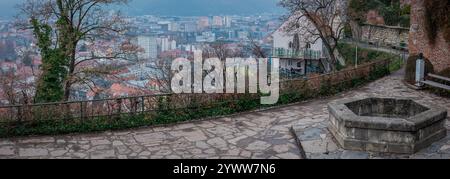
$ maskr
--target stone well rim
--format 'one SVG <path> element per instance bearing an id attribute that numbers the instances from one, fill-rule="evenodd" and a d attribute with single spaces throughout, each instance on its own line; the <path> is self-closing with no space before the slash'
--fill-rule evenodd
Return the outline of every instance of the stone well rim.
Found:
<path id="1" fill-rule="evenodd" d="M 413 98 L 397 97 L 389 97 L 369 96 L 364 97 L 359 97 L 343 99 L 336 100 L 328 104 L 328 108 L 331 113 L 336 119 L 344 124 L 348 128 L 372 129 L 379 130 L 402 131 L 407 132 L 414 132 L 440 121 L 442 118 L 447 116 L 447 110 L 433 104 L 426 102 L 419 101 Z M 388 100 L 392 99 L 397 100 L 409 100 L 414 102 L 424 107 L 428 108 L 428 110 L 412 116 L 405 118 L 390 118 L 384 117 L 364 116 L 360 116 L 354 113 L 346 104 L 359 101 L 366 100 L 368 99 L 384 99 Z"/>

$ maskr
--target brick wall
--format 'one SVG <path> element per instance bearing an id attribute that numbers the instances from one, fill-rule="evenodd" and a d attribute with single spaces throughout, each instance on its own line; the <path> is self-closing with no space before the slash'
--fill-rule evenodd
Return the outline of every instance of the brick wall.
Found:
<path id="1" fill-rule="evenodd" d="M 434 45 L 429 42 L 425 28 L 425 8 L 423 4 L 425 0 L 411 0 L 412 9 L 411 22 L 410 36 L 409 41 L 409 48 L 411 54 L 415 54 L 424 53 L 424 56 L 428 58 L 432 62 L 435 69 L 438 72 L 450 67 L 450 43 L 445 41 L 443 33 L 439 32 Z"/>

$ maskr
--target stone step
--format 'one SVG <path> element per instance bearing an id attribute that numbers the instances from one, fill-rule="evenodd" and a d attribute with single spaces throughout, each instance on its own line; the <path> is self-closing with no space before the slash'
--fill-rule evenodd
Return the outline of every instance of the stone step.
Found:
<path id="1" fill-rule="evenodd" d="M 448 90 L 450 91 L 450 86 L 443 84 L 432 81 L 426 80 L 428 81 L 425 81 L 421 82 L 427 85 L 443 89 Z"/>
<path id="2" fill-rule="evenodd" d="M 430 77 L 442 80 L 450 82 L 450 78 L 445 77 L 433 74 L 432 75 L 431 73 L 427 75 L 430 76 Z"/>

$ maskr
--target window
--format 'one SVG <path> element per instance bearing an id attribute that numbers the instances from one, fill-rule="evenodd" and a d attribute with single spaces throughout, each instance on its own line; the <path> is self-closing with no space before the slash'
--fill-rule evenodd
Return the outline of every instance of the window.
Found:
<path id="1" fill-rule="evenodd" d="M 306 49 L 310 49 L 311 48 L 311 44 L 309 43 L 307 43 L 305 47 Z"/>

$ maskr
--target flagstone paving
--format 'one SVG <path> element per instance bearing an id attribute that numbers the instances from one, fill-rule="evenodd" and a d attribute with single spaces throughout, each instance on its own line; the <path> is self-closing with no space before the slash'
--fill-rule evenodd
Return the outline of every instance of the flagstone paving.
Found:
<path id="1" fill-rule="evenodd" d="M 315 119 L 306 118 L 298 120 L 297 124 L 293 125 L 292 129 L 297 138 L 297 141 L 301 147 L 304 157 L 310 159 L 450 159 L 450 136 L 432 144 L 431 146 L 412 155 L 391 154 L 381 153 L 350 151 L 344 150 L 337 145 L 334 138 L 328 130 L 329 122 L 327 117 Z M 400 71 L 386 78 L 382 79 L 363 88 L 339 96 L 334 98 L 356 97 L 354 98 L 374 97 L 394 97 L 411 98 L 419 102 L 430 102 L 445 108 L 450 112 L 450 99 L 436 96 L 423 91 L 416 91 L 408 88 L 401 82 L 402 76 L 402 71 Z M 326 106 L 323 106 L 322 112 L 328 114 L 328 110 Z M 448 120 L 446 126 L 448 131 L 450 131 L 450 123 Z"/>
<path id="2" fill-rule="evenodd" d="M 338 98 L 369 95 L 373 94 L 388 97 L 410 97 L 420 100 L 431 101 L 450 110 L 450 99 L 442 98 L 423 91 L 412 90 L 403 85 L 398 74 L 394 74 L 370 84 L 365 87 L 330 98 L 320 99 L 285 107 L 221 118 L 205 121 L 195 122 L 164 127 L 159 127 L 129 130 L 124 131 L 47 137 L 0 139 L 0 158 L 41 158 L 62 159 L 67 158 L 114 159 L 139 159 L 158 158 L 177 159 L 181 158 L 186 159 L 222 158 L 227 159 L 243 158 L 264 159 L 301 159 L 303 153 L 299 148 L 291 131 L 292 126 L 309 128 L 304 136 L 307 143 L 303 147 L 310 147 L 309 151 L 314 151 L 318 154 L 330 153 L 330 151 L 339 151 L 338 147 L 333 143 L 323 146 L 322 138 L 327 140 L 327 136 L 321 133 L 328 118 L 327 103 Z M 450 158 L 450 141 L 448 137 L 416 157 L 431 158 Z M 370 158 L 367 153 L 345 152 L 339 153 L 339 158 Z"/>

